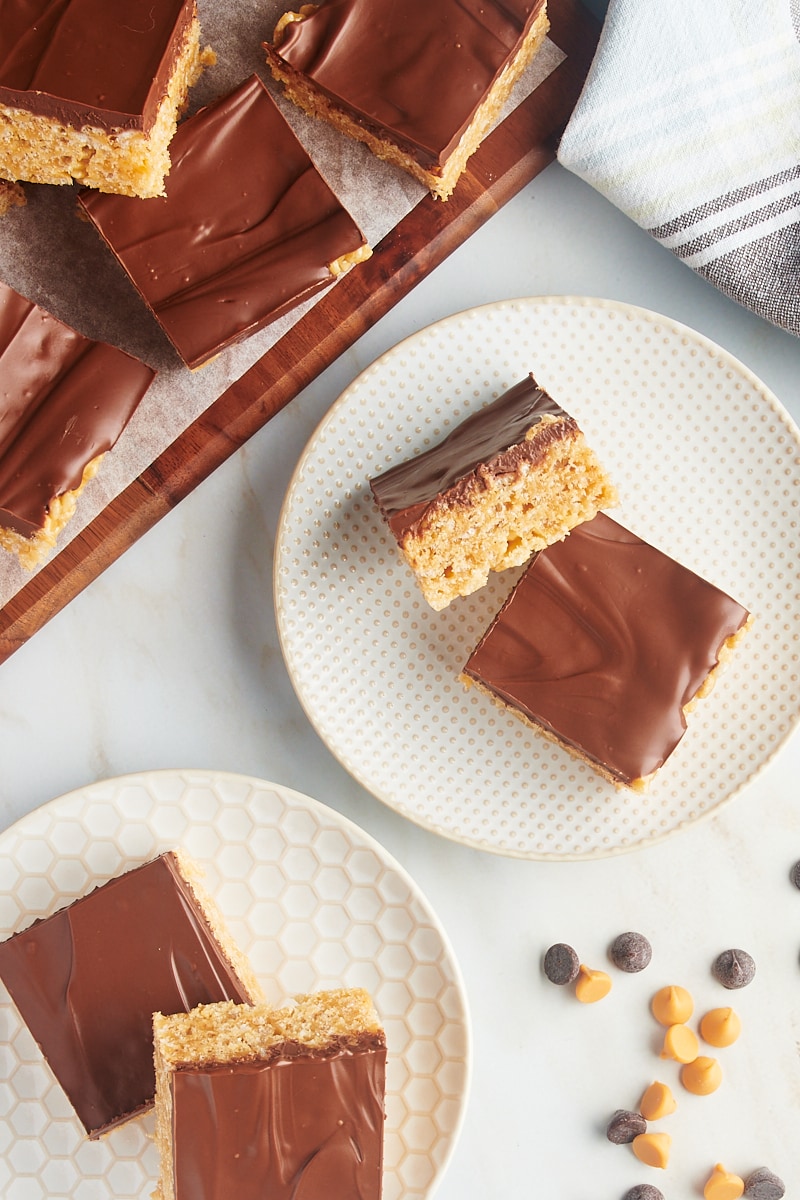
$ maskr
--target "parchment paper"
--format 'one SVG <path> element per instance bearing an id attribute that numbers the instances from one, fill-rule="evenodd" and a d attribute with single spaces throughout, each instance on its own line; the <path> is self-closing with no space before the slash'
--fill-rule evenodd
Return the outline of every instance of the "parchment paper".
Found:
<path id="1" fill-rule="evenodd" d="M 109 342 L 143 359 L 159 372 L 128 426 L 80 498 L 76 514 L 61 535 L 55 554 L 172 443 L 210 404 L 262 357 L 321 296 L 313 299 L 193 373 L 184 366 L 122 270 L 90 224 L 77 215 L 75 188 L 26 185 L 27 205 L 0 218 L 0 279 L 89 337 Z M 276 0 L 198 0 L 203 44 L 212 46 L 218 57 L 191 92 L 189 113 L 227 93 L 255 71 L 264 80 L 321 173 L 375 247 L 416 204 L 426 191 L 406 174 L 376 159 L 369 151 L 321 123 L 308 118 L 283 99 L 266 66 L 261 44 L 269 39 L 278 16 L 293 5 Z M 548 39 L 515 89 L 503 117 L 527 97 L 561 62 L 565 55 Z M 0 608 L 32 577 L 12 555 L 0 549 Z"/>

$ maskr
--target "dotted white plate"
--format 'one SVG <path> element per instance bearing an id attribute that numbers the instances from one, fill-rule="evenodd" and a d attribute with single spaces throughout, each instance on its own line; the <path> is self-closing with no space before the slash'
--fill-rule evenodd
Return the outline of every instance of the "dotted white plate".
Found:
<path id="1" fill-rule="evenodd" d="M 386 1028 L 388 1044 L 384 1200 L 430 1197 L 450 1157 L 463 1119 L 469 1081 L 471 1039 L 467 1007 L 459 971 L 443 930 L 413 881 L 377 842 L 335 812 L 280 785 L 237 775 L 189 770 L 156 772 L 114 779 L 81 789 L 43 806 L 0 835 L 0 940 L 113 876 L 178 845 L 197 860 L 237 942 L 250 957 L 268 1000 L 278 1004 L 295 994 L 342 985 L 368 988 Z M 151 1114 L 112 1131 L 103 1140 L 90 1142 L 0 982 L 0 1194 L 7 1200 L 109 1200 L 149 1200 L 159 1170 Z"/>
<path id="2" fill-rule="evenodd" d="M 324 418 L 301 458 L 283 506 L 275 555 L 275 597 L 279 634 L 289 674 L 310 721 L 341 763 L 377 798 L 420 825 L 474 847 L 530 858 L 582 859 L 625 851 L 658 841 L 718 808 L 770 760 L 800 718 L 798 547 L 800 492 L 800 439 L 796 426 L 774 395 L 740 362 L 701 335 L 663 316 L 614 302 L 570 297 L 523 299 L 488 305 L 450 317 L 408 338 L 360 374 Z M 644 798 L 615 788 L 474 690 L 467 692 L 457 679 L 461 668 L 520 572 L 496 574 L 486 588 L 436 614 L 427 606 L 372 500 L 367 478 L 435 443 L 465 417 L 531 372 L 574 415 L 616 483 L 623 503 L 613 514 L 623 524 L 733 595 L 755 614 L 755 623 L 711 694 L 691 716 L 688 732 Z"/>

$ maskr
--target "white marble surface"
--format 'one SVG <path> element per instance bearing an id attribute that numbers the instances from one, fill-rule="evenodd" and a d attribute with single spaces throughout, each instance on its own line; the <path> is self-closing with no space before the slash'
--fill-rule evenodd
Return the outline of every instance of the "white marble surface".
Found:
<path id="1" fill-rule="evenodd" d="M 444 1200 L 477 1200 L 500 1195 L 618 1200 L 635 1181 L 658 1183 L 668 1200 L 693 1200 L 716 1161 L 743 1175 L 763 1163 L 785 1178 L 788 1195 L 800 1195 L 800 1164 L 794 1147 L 800 1108 L 800 896 L 787 873 L 800 854 L 800 741 L 796 734 L 763 773 L 717 814 L 662 844 L 631 854 L 584 863 L 520 861 L 465 848 L 409 823 L 372 798 L 350 779 L 312 729 L 297 702 L 278 647 L 272 603 L 272 555 L 281 499 L 306 441 L 333 400 L 360 370 L 406 335 L 448 314 L 485 302 L 526 295 L 586 295 L 624 300 L 668 315 L 708 335 L 747 364 L 772 389 L 797 421 L 800 416 L 800 342 L 747 313 L 706 285 L 580 182 L 553 164 L 214 475 L 0 668 L 0 822 L 5 826 L 55 796 L 100 778 L 165 767 L 205 767 L 260 776 L 306 793 L 343 813 L 383 843 L 417 881 L 442 920 L 461 964 L 475 1026 L 473 1082 L 462 1135 L 436 1193 Z M 660 1063 L 647 1001 L 657 986 L 679 982 L 694 992 L 699 1009 L 733 1002 L 746 1027 L 739 1044 L 718 1053 L 727 1073 L 720 1092 L 701 1100 L 676 1088 L 679 1110 L 657 1126 L 673 1134 L 673 1158 L 666 1172 L 646 1167 L 604 1137 L 605 1120 L 617 1107 L 635 1107 L 646 1084 L 658 1077 L 675 1081 L 674 1063 Z M 587 964 L 610 969 L 615 988 L 601 1004 L 585 1006 L 541 978 L 543 949 L 556 940 L 571 941 Z M 625 976 L 607 966 L 606 947 L 615 934 L 632 927 L 651 936 L 654 962 L 641 976 Z M 740 993 L 726 993 L 709 977 L 711 959 L 729 945 L 749 949 L 759 965 L 755 983 Z"/>

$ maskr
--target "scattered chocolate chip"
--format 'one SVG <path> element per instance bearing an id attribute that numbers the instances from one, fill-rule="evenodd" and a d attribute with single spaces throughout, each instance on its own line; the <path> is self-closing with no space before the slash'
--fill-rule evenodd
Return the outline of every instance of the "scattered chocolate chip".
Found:
<path id="1" fill-rule="evenodd" d="M 664 1200 L 664 1195 L 658 1188 L 650 1184 L 637 1184 L 626 1192 L 623 1200 Z"/>
<path id="2" fill-rule="evenodd" d="M 614 965 L 623 971 L 630 973 L 636 973 L 644 969 L 649 965 L 652 955 L 652 946 L 645 936 L 632 930 L 619 935 L 612 943 L 609 949 L 609 956 Z"/>
<path id="3" fill-rule="evenodd" d="M 618 1109 L 613 1114 L 607 1126 L 606 1134 L 609 1141 L 615 1144 L 629 1144 L 638 1136 L 646 1132 L 647 1124 L 645 1119 L 640 1113 L 628 1110 Z"/>
<path id="4" fill-rule="evenodd" d="M 566 943 L 558 943 L 551 946 L 545 953 L 543 967 L 546 976 L 552 983 L 562 986 L 573 982 L 577 977 L 580 967 L 580 960 L 575 950 Z"/>
<path id="5" fill-rule="evenodd" d="M 800 888 L 800 860 L 793 865 L 790 876 L 791 880 L 795 887 Z"/>
<path id="6" fill-rule="evenodd" d="M 782 1180 L 767 1168 L 763 1167 L 754 1171 L 746 1178 L 744 1196 L 749 1200 L 780 1200 L 785 1194 L 785 1186 Z"/>
<path id="7" fill-rule="evenodd" d="M 754 978 L 756 969 L 754 960 L 746 951 L 739 949 L 730 949 L 719 954 L 712 966 L 712 974 L 726 989 L 738 989 L 748 985 Z"/>

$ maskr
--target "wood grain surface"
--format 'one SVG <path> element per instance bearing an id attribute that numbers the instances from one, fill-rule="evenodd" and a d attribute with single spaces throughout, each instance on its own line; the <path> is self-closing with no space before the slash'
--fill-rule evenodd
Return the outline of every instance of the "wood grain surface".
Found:
<path id="1" fill-rule="evenodd" d="M 6 659 L 302 390 L 555 158 L 558 139 L 577 100 L 597 43 L 600 25 L 578 0 L 549 0 L 552 41 L 567 55 L 562 63 L 486 140 L 471 160 L 451 199 L 444 203 L 427 196 L 375 247 L 372 257 L 352 270 L 277 343 L 217 399 L 166 450 L 13 596 L 0 612 L 0 663 Z"/>

